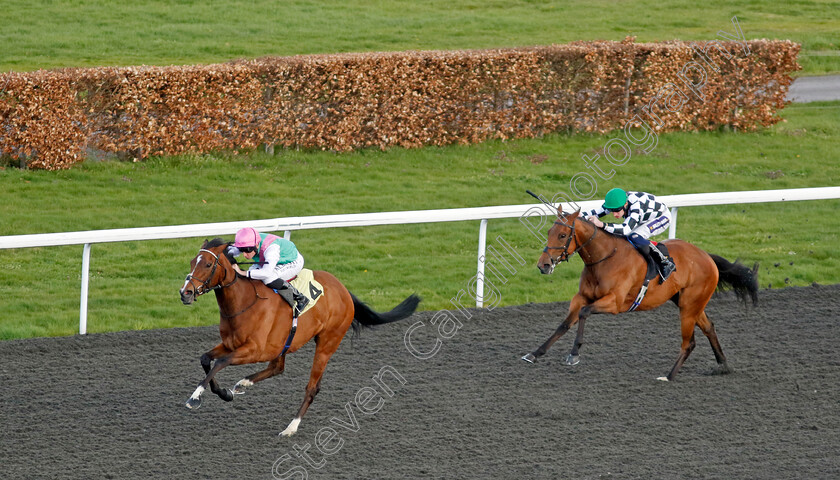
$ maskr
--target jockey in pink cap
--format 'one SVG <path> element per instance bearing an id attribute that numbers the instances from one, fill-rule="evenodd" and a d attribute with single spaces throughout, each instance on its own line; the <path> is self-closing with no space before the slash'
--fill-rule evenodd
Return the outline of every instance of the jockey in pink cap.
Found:
<path id="1" fill-rule="evenodd" d="M 288 282 L 295 278 L 304 266 L 304 259 L 292 241 L 270 234 L 260 234 L 253 228 L 248 227 L 239 230 L 236 234 L 233 246 L 229 247 L 227 253 L 235 257 L 241 254 L 250 260 L 259 255 L 259 261 L 248 270 L 244 271 L 235 263 L 234 268 L 240 275 L 263 281 L 266 285 L 277 290 L 293 308 L 294 317 L 298 317 L 310 300 Z M 286 294 L 291 292 L 291 298 Z"/>

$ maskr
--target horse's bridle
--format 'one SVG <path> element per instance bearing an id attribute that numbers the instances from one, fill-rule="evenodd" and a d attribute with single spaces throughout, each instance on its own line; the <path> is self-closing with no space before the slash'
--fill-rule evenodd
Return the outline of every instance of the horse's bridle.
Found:
<path id="1" fill-rule="evenodd" d="M 228 270 L 224 270 L 224 275 L 221 281 L 216 286 L 210 286 L 210 283 L 215 274 L 216 269 L 220 266 L 220 258 L 213 251 L 201 248 L 198 253 L 204 252 L 209 253 L 215 260 L 210 273 L 207 278 L 207 279 L 197 286 L 194 282 L 194 278 L 191 273 L 187 275 L 185 281 L 189 283 L 194 289 L 196 298 L 204 294 L 214 290 L 226 288 L 236 282 L 238 277 L 234 275 L 234 280 L 227 284 L 224 284 Z"/>
<path id="2" fill-rule="evenodd" d="M 575 221 L 573 221 L 570 227 L 570 232 L 566 244 L 562 247 L 552 247 L 547 245 L 544 249 L 544 253 L 548 254 L 553 266 L 560 262 L 568 261 L 571 256 L 580 251 L 594 239 L 598 232 L 598 227 L 594 227 L 593 233 L 586 242 L 580 244 L 571 252 L 567 251 L 573 238 L 575 238 Z M 602 259 L 595 262 L 589 263 L 583 262 L 587 267 L 604 261 L 614 255 L 616 251 L 614 248 L 614 251 Z M 556 257 L 552 256 L 548 251 L 553 249 L 564 250 Z M 569 227 L 568 223 L 557 220 L 553 223 L 556 225 L 561 225 Z"/>
<path id="3" fill-rule="evenodd" d="M 205 252 L 213 256 L 215 260 L 210 273 L 205 281 L 196 287 L 192 274 L 187 275 L 186 280 L 194 289 L 196 298 L 211 291 L 227 288 L 234 284 L 239 279 L 238 275 L 234 274 L 234 278 L 230 283 L 224 284 L 227 274 L 227 269 L 224 270 L 224 275 L 221 281 L 216 286 L 209 286 L 211 280 L 214 276 L 216 270 L 220 265 L 220 257 L 213 252 L 202 248 L 198 253 Z M 233 318 L 245 312 L 255 305 L 261 299 L 265 299 L 265 297 L 261 297 L 253 284 L 255 297 L 253 302 L 242 310 L 232 314 L 226 314 L 220 310 L 221 316 L 225 318 Z"/>

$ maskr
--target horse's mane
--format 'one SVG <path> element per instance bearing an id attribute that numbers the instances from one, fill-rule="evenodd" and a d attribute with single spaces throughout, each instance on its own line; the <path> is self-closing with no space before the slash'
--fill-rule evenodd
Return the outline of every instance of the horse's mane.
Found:
<path id="1" fill-rule="evenodd" d="M 228 245 L 231 243 L 223 239 L 218 237 L 208 241 L 204 248 L 212 248 L 217 247 L 223 245 Z"/>
<path id="2" fill-rule="evenodd" d="M 596 230 L 601 230 L 597 233 L 603 234 L 616 240 L 626 240 L 620 243 L 626 243 L 631 245 L 625 236 L 609 232 L 606 231 L 597 227 L 590 221 L 582 216 L 579 215 L 576 219 L 584 223 L 589 225 Z M 564 222 L 567 226 L 571 226 L 566 221 L 569 216 L 576 212 L 562 212 L 562 216 L 559 216 Z"/>
<path id="3" fill-rule="evenodd" d="M 224 245 L 226 247 L 232 243 L 230 242 L 218 237 L 207 242 L 203 248 L 209 249 L 220 246 Z M 225 248 L 224 252 L 226 257 L 232 264 L 237 263 L 234 257 L 228 253 L 227 248 Z"/>
<path id="4" fill-rule="evenodd" d="M 569 216 L 576 212 L 562 212 L 562 215 L 557 216 L 562 219 L 567 226 L 571 226 L 566 221 Z M 598 228 L 592 222 L 580 215 L 575 219 L 587 224 L 588 224 L 594 228 Z M 603 233 L 609 234 L 609 232 L 604 231 Z"/>

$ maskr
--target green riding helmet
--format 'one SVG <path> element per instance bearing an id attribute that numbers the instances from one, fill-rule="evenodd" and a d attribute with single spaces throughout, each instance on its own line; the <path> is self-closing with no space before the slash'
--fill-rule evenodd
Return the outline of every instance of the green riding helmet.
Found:
<path id="1" fill-rule="evenodd" d="M 603 206 L 604 209 L 611 210 L 618 210 L 622 208 L 626 203 L 628 198 L 627 194 L 623 189 L 617 188 L 613 188 L 607 192 Z"/>

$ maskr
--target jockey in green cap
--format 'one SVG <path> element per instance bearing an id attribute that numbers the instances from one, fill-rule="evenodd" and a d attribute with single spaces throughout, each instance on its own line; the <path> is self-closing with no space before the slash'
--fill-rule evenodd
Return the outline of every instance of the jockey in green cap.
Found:
<path id="1" fill-rule="evenodd" d="M 663 280 L 667 279 L 676 268 L 673 262 L 661 252 L 649 238 L 665 231 L 670 224 L 671 218 L 669 209 L 652 194 L 643 192 L 627 192 L 619 188 L 614 188 L 607 192 L 604 204 L 580 215 L 592 222 L 595 226 L 603 229 L 609 233 L 625 236 L 646 258 L 654 258 L 659 267 Z M 623 224 L 605 224 L 599 218 L 610 213 L 617 219 L 624 218 Z"/>

